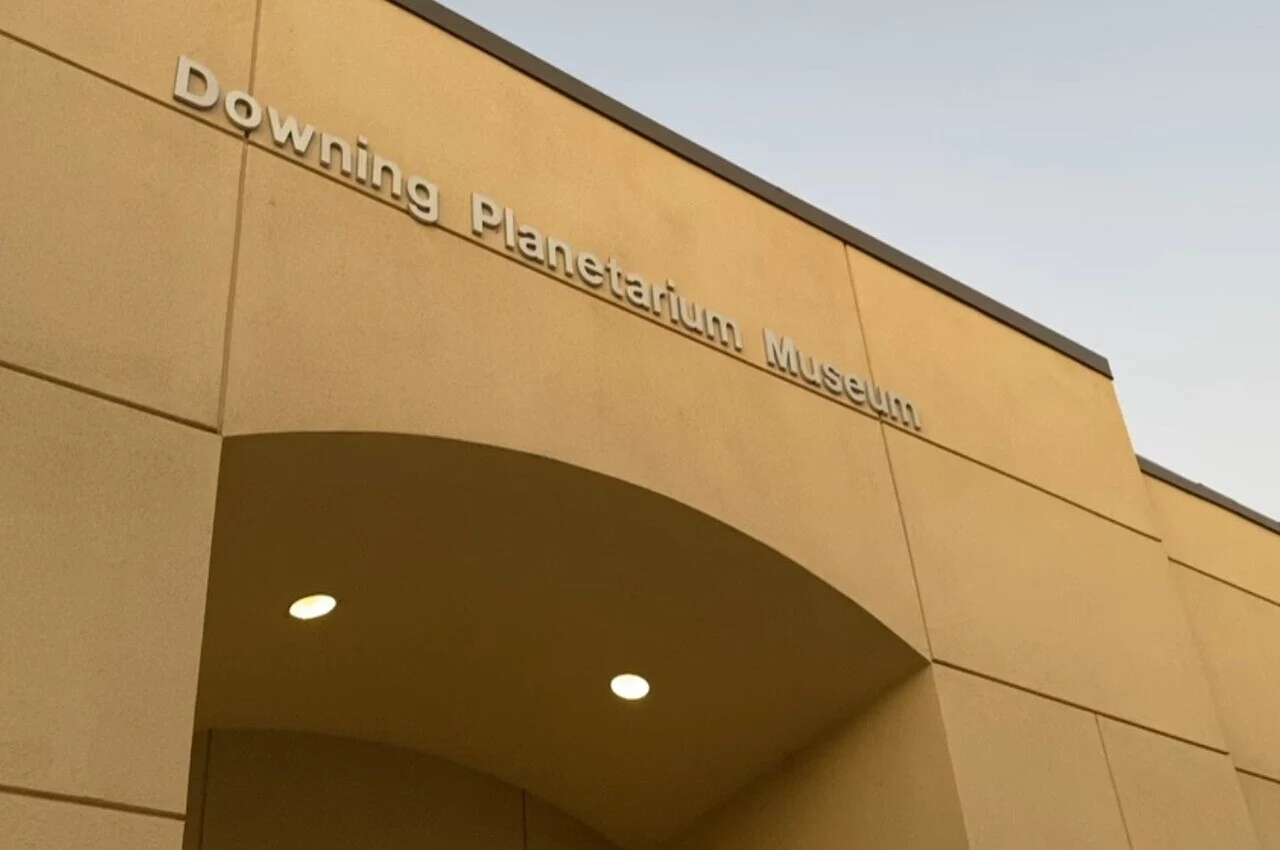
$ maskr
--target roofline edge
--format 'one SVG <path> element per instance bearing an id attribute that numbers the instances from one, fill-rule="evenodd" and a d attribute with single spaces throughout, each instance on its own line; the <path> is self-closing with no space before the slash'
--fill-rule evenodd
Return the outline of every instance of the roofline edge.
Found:
<path id="1" fill-rule="evenodd" d="M 1165 467 L 1138 454 L 1139 469 L 1144 473 L 1165 483 L 1235 514 L 1276 534 L 1280 534 L 1280 522 L 1244 505 L 1217 491 L 1197 482 L 1192 481 Z"/>
<path id="2" fill-rule="evenodd" d="M 678 156 L 890 266 L 1074 360 L 1109 379 L 1114 378 L 1108 360 L 1101 355 L 793 195 L 643 115 L 433 0 L 388 0 L 398 6 L 519 71 Z"/>

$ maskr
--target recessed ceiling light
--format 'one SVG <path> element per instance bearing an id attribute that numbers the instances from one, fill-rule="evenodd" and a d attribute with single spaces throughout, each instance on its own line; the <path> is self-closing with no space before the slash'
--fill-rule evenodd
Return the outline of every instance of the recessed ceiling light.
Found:
<path id="1" fill-rule="evenodd" d="M 615 676 L 611 681 L 610 686 L 613 693 L 622 699 L 632 701 L 643 699 L 650 692 L 650 686 L 647 680 L 639 675 L 627 673 Z"/>
<path id="2" fill-rule="evenodd" d="M 289 614 L 296 619 L 309 620 L 325 616 L 335 608 L 337 603 L 335 598 L 326 594 L 316 594 L 303 597 L 292 603 L 289 608 Z"/>

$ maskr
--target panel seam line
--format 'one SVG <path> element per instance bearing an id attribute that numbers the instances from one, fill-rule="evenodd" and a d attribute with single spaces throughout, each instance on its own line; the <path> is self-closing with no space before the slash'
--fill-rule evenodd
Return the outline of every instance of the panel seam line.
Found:
<path id="1" fill-rule="evenodd" d="M 180 108 L 174 104 L 132 86 L 125 82 L 114 79 L 101 72 L 45 48 L 4 29 L 0 29 L 0 35 L 31 50 L 69 67 L 73 68 L 115 88 L 138 97 L 160 107 L 173 114 L 185 117 L 224 135 L 239 139 L 245 138 L 242 133 L 209 121 L 202 120 L 188 110 Z"/>
<path id="2" fill-rule="evenodd" d="M 211 130 L 247 143 L 257 149 L 304 170 L 358 195 L 396 210 L 401 209 L 390 201 L 309 166 L 306 162 L 293 159 L 271 147 L 257 143 L 246 133 L 235 131 L 208 120 L 203 120 L 198 115 L 71 60 L 4 30 L 0 29 L 0 34 L 58 62 L 70 66 L 114 87 L 139 97 Z M 922 434 L 892 425 L 895 430 L 974 464 L 1133 533 L 1156 542 L 1162 542 L 1158 535 L 1135 527 L 1125 522 L 980 459 L 973 457 L 958 449 L 942 444 Z M 710 343 L 701 341 L 657 322 L 651 322 L 655 326 L 728 357 L 733 361 L 751 368 L 797 389 L 805 391 L 842 409 L 887 425 L 884 418 L 839 401 L 822 391 L 785 378 L 762 365 L 736 356 Z M 441 224 L 437 229 L 472 246 L 480 247 L 506 259 L 519 267 L 566 284 L 551 273 L 524 262 L 491 245 L 471 238 Z M 220 388 L 219 423 L 214 429 L 196 422 L 135 405 L 105 394 L 100 397 L 118 401 L 176 421 L 216 433 L 221 431 L 225 386 Z M 845 242 L 834 234 L 828 234 L 845 252 L 846 269 L 848 265 L 847 249 L 862 250 Z M 600 303 L 618 309 L 627 310 L 624 306 L 596 297 Z M 233 253 L 238 253 L 240 232 L 237 225 L 236 244 Z M 67 386 L 98 394 L 87 388 L 68 383 Z M 251 66 L 251 76 L 255 71 L 256 60 Z M 255 31 L 255 50 L 257 38 Z"/>
<path id="3" fill-rule="evenodd" d="M 1223 755 L 1230 755 L 1229 750 L 1182 736 L 1064 698 L 1051 694 L 989 674 L 944 659 L 934 658 L 935 664 L 1034 696 L 1135 728 L 1211 752 Z"/>
<path id="4" fill-rule="evenodd" d="M 1095 726 L 1105 763 L 1117 808 L 1127 841 L 1131 850 L 1134 846 L 1132 837 L 1123 806 L 1110 757 L 1102 730 L 1100 716 L 1094 712 Z"/>
<path id="5" fill-rule="evenodd" d="M 207 433 L 217 434 L 217 428 L 201 421 L 188 418 L 65 379 L 37 370 L 6 361 L 0 359 L 0 368 L 43 382 L 138 412 Z"/>
<path id="6" fill-rule="evenodd" d="M 1226 586 L 1275 607 L 1280 607 L 1280 602 L 1224 578 L 1208 571 L 1168 555 L 1168 561 L 1213 581 Z"/>
<path id="7" fill-rule="evenodd" d="M 185 814 L 161 809 L 118 802 L 93 797 L 0 784 L 0 794 L 6 794 L 88 807 L 181 822 L 185 821 Z"/>
<path id="8" fill-rule="evenodd" d="M 249 133 L 240 134 L 242 146 L 234 227 L 234 234 L 224 321 L 224 331 L 217 419 L 219 434 L 224 430 L 234 326 L 234 310 L 239 268 L 240 247 L 242 239 L 244 206 L 247 178 L 247 164 L 250 145 Z M 250 55 L 248 93 L 253 94 L 257 57 L 258 38 L 262 4 L 262 0 L 257 0 Z"/>
<path id="9" fill-rule="evenodd" d="M 883 419 L 879 417 L 878 430 L 889 476 L 891 488 L 907 555 L 927 650 L 929 657 L 933 658 L 933 650 L 921 585 L 907 522 L 903 508 L 895 470 L 889 448 L 887 433 Z M 843 258 L 848 282 L 852 296 L 856 320 L 869 375 L 875 381 L 875 374 L 852 267 L 848 247 L 841 243 L 840 248 Z"/>
<path id="10" fill-rule="evenodd" d="M 839 401 L 830 394 L 784 377 L 765 366 L 725 350 L 717 344 L 688 335 L 663 323 L 646 319 L 638 314 L 637 319 L 707 350 L 728 358 L 733 362 L 753 370 L 841 409 L 893 428 L 897 432 L 969 462 L 1106 522 L 1156 543 L 1163 542 L 1158 535 L 1133 526 L 1036 483 L 911 430 L 887 423 L 884 418 Z M 634 315 L 625 305 L 597 296 L 548 270 L 523 261 L 500 247 L 473 238 L 446 225 L 438 224 L 432 229 L 474 247 L 484 250 L 520 268 L 557 283 L 571 291 L 592 299 L 599 304 Z M 250 139 L 249 144 L 254 148 L 272 156 L 278 161 L 291 165 L 369 201 L 402 213 L 402 209 L 387 198 L 374 194 L 324 171 L 314 168 L 305 161 Z"/>
<path id="11" fill-rule="evenodd" d="M 1253 769 L 1243 767 L 1237 764 L 1234 765 L 1236 771 L 1249 776 L 1253 778 L 1261 780 L 1280 786 L 1280 777 L 1269 775 Z"/>

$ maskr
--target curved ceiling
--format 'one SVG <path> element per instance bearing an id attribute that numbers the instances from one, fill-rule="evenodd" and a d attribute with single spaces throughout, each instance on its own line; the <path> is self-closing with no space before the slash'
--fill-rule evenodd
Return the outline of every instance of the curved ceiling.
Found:
<path id="1" fill-rule="evenodd" d="M 704 514 L 633 485 L 543 458 L 482 446 L 425 437 L 359 434 L 288 434 L 230 438 L 223 449 L 197 709 L 197 727 L 286 729 L 358 738 L 437 754 L 529 789 L 625 847 L 654 846 L 924 663 L 918 654 L 856 604 L 774 551 Z M 325 619 L 299 623 L 285 614 L 291 600 L 318 591 L 338 597 L 339 607 Z M 609 693 L 609 678 L 627 670 L 645 675 L 654 687 L 647 700 L 627 704 Z"/>

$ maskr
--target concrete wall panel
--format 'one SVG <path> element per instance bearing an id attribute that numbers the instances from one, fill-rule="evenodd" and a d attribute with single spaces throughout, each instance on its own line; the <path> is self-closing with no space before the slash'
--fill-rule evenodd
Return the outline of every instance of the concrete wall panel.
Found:
<path id="1" fill-rule="evenodd" d="M 1154 513 L 1162 530 L 1162 535 L 1169 557 L 1215 576 L 1280 604 L 1280 536 L 1248 520 L 1151 477 L 1145 477 Z"/>
<path id="2" fill-rule="evenodd" d="M 850 248 L 850 262 L 876 381 L 924 401 L 930 412 L 926 432 L 929 439 L 1146 533 L 1153 530 L 1138 468 L 1113 386 L 1105 377 L 929 287 Z"/>
<path id="3" fill-rule="evenodd" d="M 219 450 L 217 437 L 5 370 L 0 372 L 0 543 L 4 592 L 0 594 L 0 784 L 93 798 L 176 812 L 184 809 Z"/>
<path id="4" fill-rule="evenodd" d="M 268 732 L 214 732 L 210 741 L 201 846 L 205 850 L 263 850 L 267 848 L 304 847 L 314 850 L 358 850 L 374 846 L 391 850 L 519 850 L 522 846 L 522 803 L 520 790 L 444 761 L 409 751 L 343 739 Z"/>
<path id="5" fill-rule="evenodd" d="M 8 39 L 0 39 L 0 110 L 7 118 L 0 126 L 0 182 L 5 188 L 5 203 L 0 206 L 0 360 L 188 419 L 215 424 L 221 376 L 227 295 L 230 279 L 241 145 L 232 139 Z"/>
<path id="6" fill-rule="evenodd" d="M 1190 629 L 1158 543 L 917 439 L 889 431 L 889 446 L 936 658 L 1121 718 L 1212 745 L 1222 745 L 1221 733 Z"/>
<path id="7" fill-rule="evenodd" d="M 127 3 L 86 3 L 75 0 L 9 0 L 0 6 L 0 29 L 62 58 L 150 96 L 166 101 L 171 97 L 176 59 L 182 52 L 223 69 L 228 83 L 241 88 L 248 82 L 256 0 L 131 0 Z"/>
<path id="8" fill-rule="evenodd" d="M 705 817 L 671 845 L 672 850 L 768 850 L 782 846 L 820 850 L 853 847 L 894 848 L 898 850 L 968 850 L 966 835 L 932 673 L 925 669 L 883 697 L 856 718 L 797 755 Z"/>
<path id="9" fill-rule="evenodd" d="M 1262 850 L 1280 850 L 1280 783 L 1245 774 L 1239 772 L 1238 778 L 1261 845 Z"/>
<path id="10" fill-rule="evenodd" d="M 1130 850 L 1094 716 L 1090 713 L 940 666 L 935 671 L 945 725 L 972 850 L 1080 850 Z"/>
<path id="11" fill-rule="evenodd" d="M 1103 718 L 1099 720 L 1105 748 L 1134 850 L 1199 850 L 1210 847 L 1220 850 L 1260 850 L 1230 757 L 1128 725 Z"/>
<path id="12" fill-rule="evenodd" d="M 0 794 L 0 832 L 4 846 L 10 850 L 180 850 L 184 825 L 180 821 L 50 800 Z"/>
<path id="13" fill-rule="evenodd" d="M 1280 780 L 1280 656 L 1280 605 L 1260 599 L 1177 565 L 1173 565 L 1200 646 L 1229 747 L 1238 766 Z"/>

